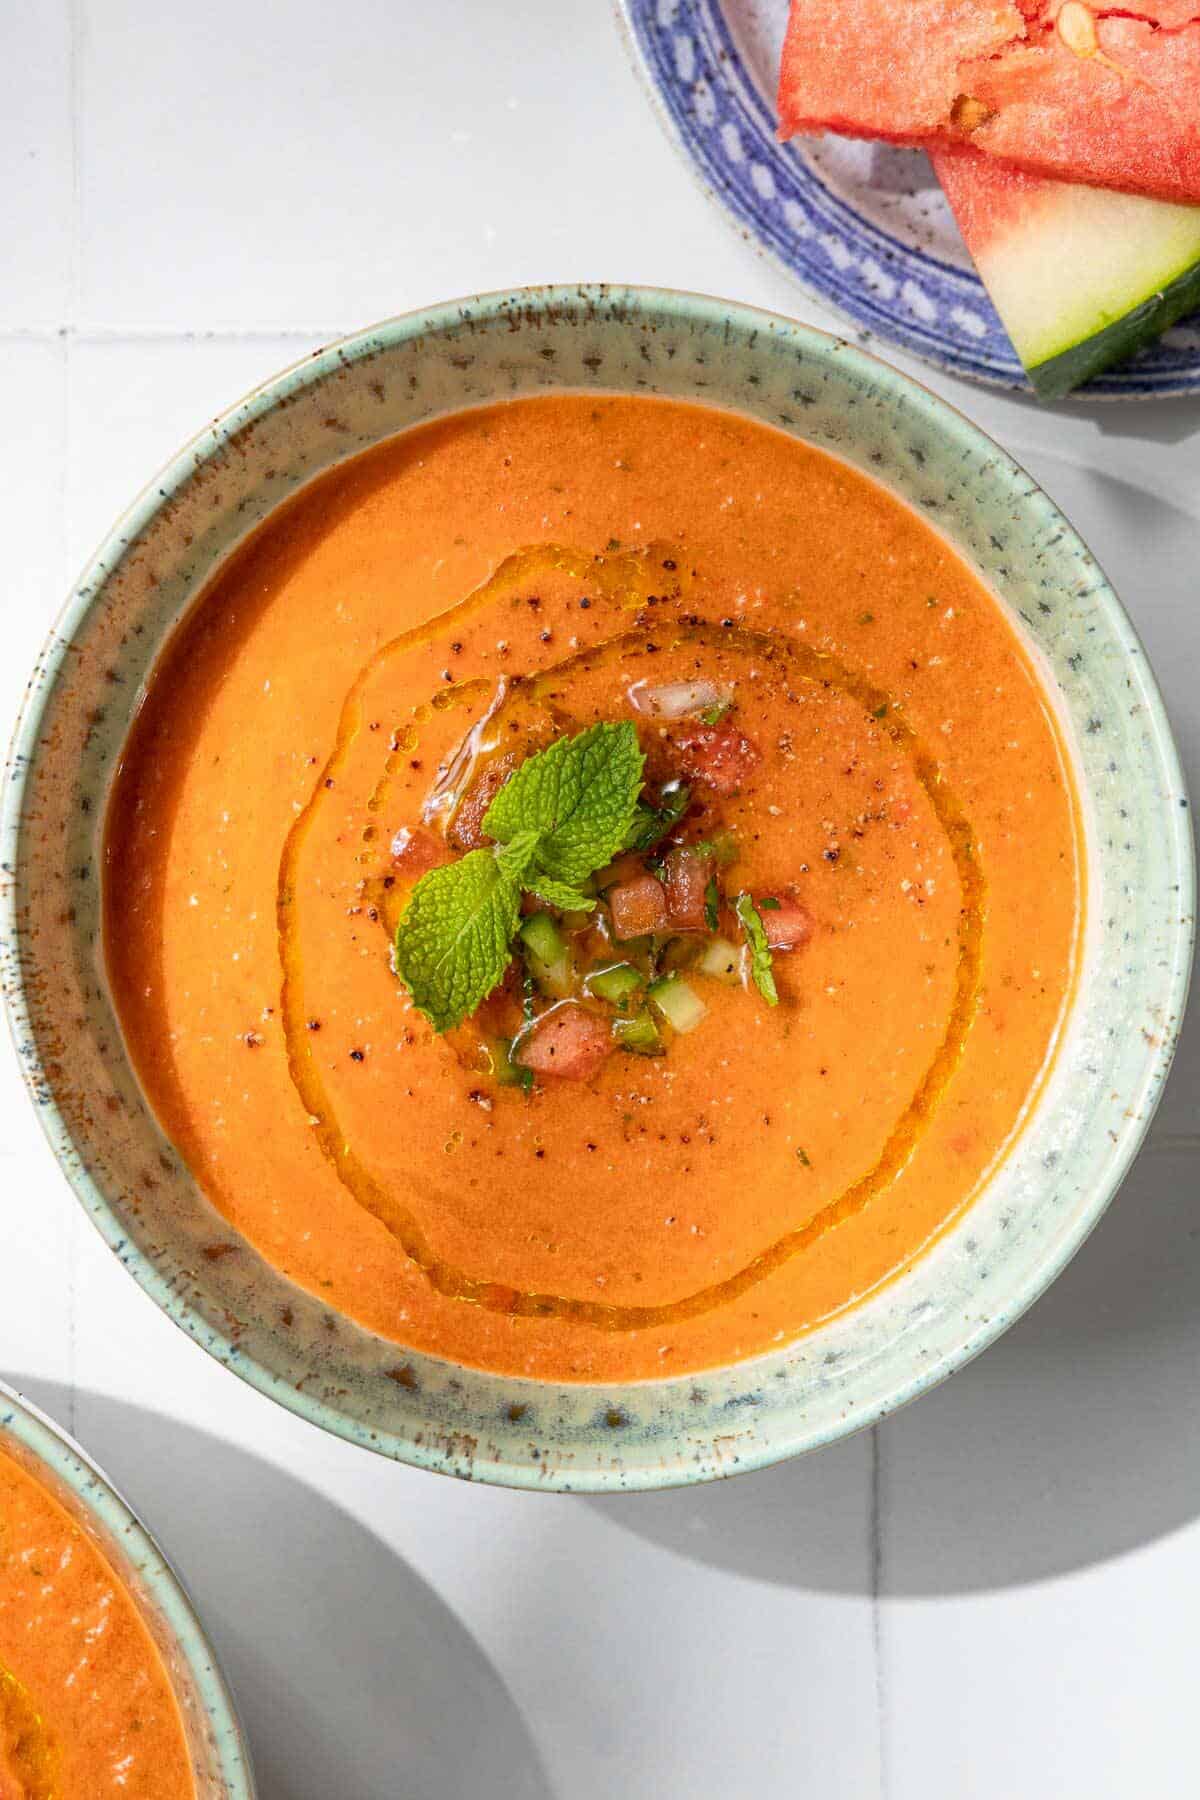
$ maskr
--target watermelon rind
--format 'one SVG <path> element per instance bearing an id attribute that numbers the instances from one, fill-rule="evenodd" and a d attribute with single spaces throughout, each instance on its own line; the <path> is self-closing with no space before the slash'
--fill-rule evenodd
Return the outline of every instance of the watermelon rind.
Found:
<path id="1" fill-rule="evenodd" d="M 935 167 L 988 293 L 1038 394 L 1054 399 L 1135 352 L 1200 303 L 1200 208 L 1028 176 L 972 151 L 933 149 Z"/>
<path id="2" fill-rule="evenodd" d="M 1062 398 L 1108 368 L 1123 361 L 1162 335 L 1170 326 L 1200 306 L 1200 260 L 1159 291 L 1137 304 L 1127 314 L 1040 362 L 1025 366 L 1038 397 L 1047 401 Z"/>

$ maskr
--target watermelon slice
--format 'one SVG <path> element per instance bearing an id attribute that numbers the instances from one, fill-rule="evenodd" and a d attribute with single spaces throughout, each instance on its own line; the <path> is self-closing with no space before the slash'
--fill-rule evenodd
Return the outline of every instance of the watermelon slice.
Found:
<path id="1" fill-rule="evenodd" d="M 1140 0 L 1135 9 L 1094 7 L 1072 0 L 902 0 L 793 0 L 781 68 L 779 99 L 781 136 L 825 131 L 900 142 L 966 144 L 1036 174 L 1183 202 L 1200 203 L 1200 0 Z"/>
<path id="2" fill-rule="evenodd" d="M 931 151 L 934 166 L 984 283 L 1040 398 L 1058 398 L 1134 352 L 1200 303 L 1200 209 L 1031 176 L 969 147 L 940 146 Z"/>

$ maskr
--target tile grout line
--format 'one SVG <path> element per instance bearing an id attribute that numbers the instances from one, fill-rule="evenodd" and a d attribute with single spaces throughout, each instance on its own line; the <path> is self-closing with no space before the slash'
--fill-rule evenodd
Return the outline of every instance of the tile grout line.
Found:
<path id="1" fill-rule="evenodd" d="M 73 321 L 78 315 L 82 291 L 82 188 L 81 125 L 82 0 L 67 0 L 68 48 L 69 139 L 71 167 L 71 221 L 68 245 L 68 282 L 67 303 L 68 315 Z"/>
<path id="2" fill-rule="evenodd" d="M 67 1324 L 66 1369 L 67 1429 L 73 1437 L 77 1434 L 78 1294 L 80 1235 L 84 1219 L 81 1207 L 72 1206 L 68 1217 L 66 1247 Z M 58 499 L 62 593 L 66 594 L 74 577 L 70 564 L 69 497 L 69 456 L 71 405 L 71 353 L 69 340 L 64 339 L 58 351 L 62 386 L 61 401 L 61 458 Z"/>
<path id="3" fill-rule="evenodd" d="M 82 215 L 81 106 L 82 0 L 67 0 L 69 118 L 68 123 L 71 163 L 71 214 L 68 255 L 67 307 L 70 318 L 78 315 L 82 289 Z M 71 1208 L 66 1248 L 67 1278 L 67 1335 L 66 1360 L 68 1431 L 76 1436 L 78 1420 L 78 1317 L 81 1209 Z M 74 574 L 70 569 L 69 486 L 71 426 L 71 332 L 65 328 L 59 335 L 62 378 L 62 457 L 59 496 L 59 524 L 61 533 L 64 593 Z"/>
<path id="4" fill-rule="evenodd" d="M 887 1761 L 888 1737 L 886 1714 L 886 1694 L 883 1657 L 883 1623 L 882 1600 L 883 1566 L 883 1487 L 881 1422 L 871 1427 L 871 1477 L 869 1539 L 872 1644 L 874 1657 L 878 1763 L 880 1800 L 888 1800 L 890 1782 Z"/>
<path id="5" fill-rule="evenodd" d="M 0 328 L 0 343 L 49 343 L 66 339 L 82 344 L 170 344 L 183 342 L 222 343 L 285 341 L 309 344 L 318 339 L 323 344 L 340 339 L 358 328 L 350 325 L 213 327 L 209 328 L 186 327 L 86 326 L 61 323 L 54 325 L 35 325 Z"/>

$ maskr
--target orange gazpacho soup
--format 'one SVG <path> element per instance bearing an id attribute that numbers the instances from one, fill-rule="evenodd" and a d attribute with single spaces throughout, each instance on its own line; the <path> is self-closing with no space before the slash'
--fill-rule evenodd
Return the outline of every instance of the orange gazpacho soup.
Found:
<path id="1" fill-rule="evenodd" d="M 218 572 L 157 661 L 108 805 L 104 934 L 110 983 L 132 1058 L 157 1117 L 218 1209 L 290 1278 L 387 1338 L 469 1365 L 551 1379 L 647 1378 L 743 1359 L 794 1337 L 902 1271 L 961 1210 L 1011 1143 L 1047 1069 L 1068 1006 L 1083 904 L 1077 805 L 1057 724 L 1033 666 L 994 598 L 941 536 L 885 489 L 828 454 L 733 413 L 647 398 L 557 395 L 500 403 L 416 428 L 328 472 L 268 519 Z"/>
<path id="2" fill-rule="evenodd" d="M 149 1800 L 190 1800 L 196 1791 L 181 1715 L 161 1657 L 131 1595 L 98 1544 L 30 1467 L 23 1454 L 0 1439 L 0 1800 L 100 1800 L 104 1796 L 139 1796 Z"/>

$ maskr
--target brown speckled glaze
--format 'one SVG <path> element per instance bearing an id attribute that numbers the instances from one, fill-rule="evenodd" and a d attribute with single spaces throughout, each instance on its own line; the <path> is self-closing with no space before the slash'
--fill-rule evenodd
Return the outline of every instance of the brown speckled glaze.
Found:
<path id="1" fill-rule="evenodd" d="M 112 1248 L 159 1304 L 221 1361 L 294 1410 L 358 1443 L 421 1466 L 520 1486 L 595 1490 L 675 1485 L 747 1470 L 845 1435 L 929 1387 L 988 1343 L 1045 1288 L 1102 1213 L 1141 1141 L 1169 1066 L 1189 975 L 1193 920 L 1192 848 L 1186 794 L 1160 701 L 1133 630 L 1094 561 L 1046 496 L 994 443 L 916 384 L 846 344 L 785 320 L 698 296 L 601 287 L 526 291 L 457 303 L 391 322 L 327 349 L 257 390 L 188 446 L 137 501 L 87 569 L 35 671 L 8 772 L 4 829 L 3 978 L 27 1082 L 64 1171 Z M 1064 723 L 1085 805 L 1091 917 L 1077 1002 L 1058 1064 L 1016 1148 L 960 1222 L 903 1277 L 786 1349 L 703 1376 L 617 1387 L 544 1385 L 463 1370 L 373 1337 L 285 1280 L 211 1210 L 149 1115 L 127 1062 L 98 966 L 97 830 L 108 782 L 144 677 L 163 638 L 220 558 L 287 494 L 332 463 L 435 414 L 545 388 L 656 393 L 731 406 L 844 457 L 906 498 L 950 538 L 1002 600 L 1040 660 Z"/>

